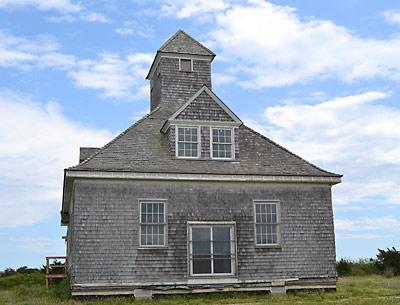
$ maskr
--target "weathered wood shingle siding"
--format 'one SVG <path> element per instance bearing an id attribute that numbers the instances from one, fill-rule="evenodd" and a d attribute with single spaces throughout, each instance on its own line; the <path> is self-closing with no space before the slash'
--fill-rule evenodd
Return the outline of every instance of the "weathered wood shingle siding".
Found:
<path id="1" fill-rule="evenodd" d="M 209 159 L 210 157 L 210 127 L 206 126 L 201 126 L 201 138 L 200 136 L 201 144 L 201 158 L 205 159 Z"/>
<path id="2" fill-rule="evenodd" d="M 195 120 L 218 121 L 234 121 L 206 92 L 203 91 L 200 95 L 185 108 L 177 117 L 177 119 L 190 120 Z"/>
<path id="3" fill-rule="evenodd" d="M 184 72 L 179 70 L 179 58 L 172 58 L 162 57 L 159 64 L 161 83 L 161 89 L 160 102 L 169 106 L 175 110 L 180 106 L 187 102 L 204 84 L 210 88 L 211 88 L 211 71 L 210 62 L 203 60 L 193 60 L 193 72 Z"/>
<path id="4" fill-rule="evenodd" d="M 75 184 L 75 195 L 73 217 L 75 222 L 72 231 L 72 258 L 74 262 L 71 273 L 72 284 L 93 283 L 128 283 L 158 281 L 178 281 L 187 279 L 187 221 L 235 221 L 237 230 L 238 268 L 237 275 L 238 279 L 272 279 L 294 277 L 304 278 L 335 277 L 335 249 L 330 186 L 324 185 L 265 184 L 257 183 L 155 182 L 134 181 L 130 182 L 86 181 L 81 180 Z M 167 200 L 168 208 L 168 246 L 163 249 L 139 249 L 139 198 L 158 198 Z M 269 199 L 280 200 L 281 216 L 281 247 L 276 249 L 255 247 L 253 199 Z"/>
<path id="5" fill-rule="evenodd" d="M 157 69 L 155 74 L 152 80 L 151 79 L 150 100 L 150 109 L 152 110 L 158 106 L 160 101 L 161 95 L 161 86 L 162 78 L 161 73 L 158 73 L 158 69 Z"/>
<path id="6" fill-rule="evenodd" d="M 168 139 L 169 147 L 172 158 L 176 156 L 176 133 L 175 135 L 176 130 L 174 125 L 172 125 L 167 131 L 166 135 Z"/>

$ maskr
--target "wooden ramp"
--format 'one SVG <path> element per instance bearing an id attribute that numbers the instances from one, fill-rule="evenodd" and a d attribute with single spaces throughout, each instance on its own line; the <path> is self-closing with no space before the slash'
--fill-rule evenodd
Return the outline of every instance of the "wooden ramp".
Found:
<path id="1" fill-rule="evenodd" d="M 46 281 L 46 287 L 48 288 L 50 283 L 52 279 L 59 279 L 66 278 L 67 276 L 67 269 L 68 271 L 67 262 L 67 257 L 63 256 L 48 256 L 50 257 L 46 257 L 46 273 L 45 277 Z"/>

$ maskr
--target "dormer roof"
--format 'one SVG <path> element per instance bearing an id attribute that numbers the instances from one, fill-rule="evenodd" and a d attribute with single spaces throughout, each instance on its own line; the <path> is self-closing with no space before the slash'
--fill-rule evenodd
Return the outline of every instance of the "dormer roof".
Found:
<path id="1" fill-rule="evenodd" d="M 171 115 L 163 126 L 162 131 L 165 132 L 170 124 L 175 122 L 188 120 L 192 121 L 209 121 L 229 123 L 233 126 L 239 126 L 243 123 L 224 102 L 216 96 L 214 92 L 205 85 L 204 85 L 183 105 L 174 113 Z M 205 108 L 207 111 L 207 117 L 203 117 Z"/>

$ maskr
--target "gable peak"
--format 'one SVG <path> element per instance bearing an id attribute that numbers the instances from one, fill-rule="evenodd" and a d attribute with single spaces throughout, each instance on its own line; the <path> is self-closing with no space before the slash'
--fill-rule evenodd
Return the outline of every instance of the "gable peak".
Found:
<path id="1" fill-rule="evenodd" d="M 216 56 L 213 52 L 182 30 L 178 30 L 175 34 L 170 37 L 159 49 L 158 52 L 173 53 L 189 54 L 193 55 L 197 55 Z"/>

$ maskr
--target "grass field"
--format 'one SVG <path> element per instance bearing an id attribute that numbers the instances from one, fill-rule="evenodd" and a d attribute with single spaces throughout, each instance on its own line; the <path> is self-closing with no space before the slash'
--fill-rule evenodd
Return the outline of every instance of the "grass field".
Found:
<path id="1" fill-rule="evenodd" d="M 301 293 L 286 295 L 248 295 L 239 293 L 231 294 L 226 293 L 207 295 L 177 296 L 167 297 L 160 299 L 135 301 L 131 298 L 121 298 L 103 299 L 80 301 L 70 299 L 67 292 L 66 285 L 50 288 L 48 291 L 43 284 L 38 284 L 38 281 L 42 281 L 43 275 L 41 273 L 28 275 L 17 275 L 18 278 L 8 277 L 4 278 L 0 278 L 0 304 L 3 305 L 62 305 L 115 305 L 138 304 L 161 304 L 165 305 L 170 304 L 176 305 L 187 304 L 225 304 L 240 305 L 263 304 L 283 305 L 296 304 L 314 305 L 318 304 L 363 305 L 400 305 L 400 277 L 385 278 L 377 275 L 371 276 L 343 277 L 338 280 L 337 292 Z"/>

